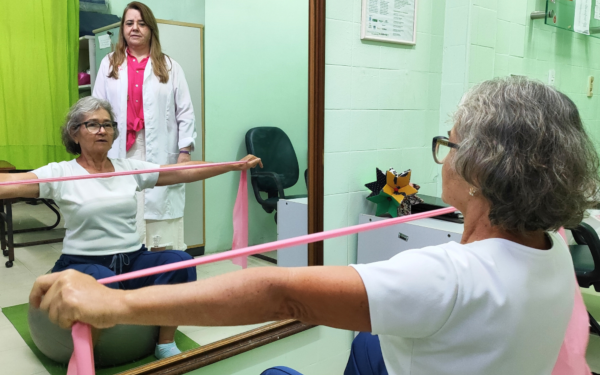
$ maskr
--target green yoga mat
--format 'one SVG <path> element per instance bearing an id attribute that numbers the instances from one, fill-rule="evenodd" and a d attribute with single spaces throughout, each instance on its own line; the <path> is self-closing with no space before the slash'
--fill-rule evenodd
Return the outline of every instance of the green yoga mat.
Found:
<path id="1" fill-rule="evenodd" d="M 4 314 L 13 325 L 23 339 L 43 365 L 48 372 L 52 375 L 66 375 L 67 371 L 66 365 L 60 364 L 50 359 L 38 350 L 31 337 L 27 320 L 28 308 L 28 304 L 24 304 L 1 309 Z M 150 363 L 157 359 L 152 355 L 137 361 L 123 365 L 109 368 L 97 369 L 96 372 L 97 375 L 112 375 L 143 365 Z M 178 347 L 182 352 L 201 346 L 195 342 L 181 332 L 177 331 L 175 337 L 175 341 Z"/>

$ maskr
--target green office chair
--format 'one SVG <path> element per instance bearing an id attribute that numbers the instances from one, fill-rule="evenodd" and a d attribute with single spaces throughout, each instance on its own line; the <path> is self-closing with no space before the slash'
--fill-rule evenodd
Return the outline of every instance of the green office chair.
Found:
<path id="1" fill-rule="evenodd" d="M 578 283 L 580 287 L 588 288 L 593 286 L 596 291 L 600 293 L 600 240 L 595 230 L 589 225 L 582 222 L 575 229 L 570 229 L 577 245 L 570 245 L 570 249 L 573 262 Z M 595 333 L 600 335 L 600 326 L 594 317 L 588 312 L 590 323 L 590 330 Z"/>
<path id="2" fill-rule="evenodd" d="M 255 168 L 250 171 L 251 182 L 256 199 L 267 213 L 271 213 L 277 209 L 277 203 L 279 199 L 287 199 L 304 198 L 308 195 L 286 195 L 284 190 L 294 186 L 299 180 L 299 164 L 292 143 L 284 131 L 276 127 L 258 127 L 250 129 L 246 134 L 245 139 L 247 152 L 261 158 L 264 168 Z M 259 192 L 266 192 L 268 196 L 265 200 Z M 277 221 L 277 213 L 274 220 Z"/>

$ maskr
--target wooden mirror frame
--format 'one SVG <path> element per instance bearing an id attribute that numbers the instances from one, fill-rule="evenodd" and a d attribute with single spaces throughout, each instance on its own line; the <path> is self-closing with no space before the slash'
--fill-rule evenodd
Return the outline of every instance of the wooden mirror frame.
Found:
<path id="1" fill-rule="evenodd" d="M 324 170 L 324 146 L 325 76 L 325 0 L 309 0 L 309 37 L 308 134 L 308 233 L 314 233 L 323 231 Z M 120 373 L 122 375 L 148 375 L 167 374 L 171 375 L 182 374 L 214 363 L 306 330 L 314 327 L 295 320 L 287 320 L 269 324 L 183 353 L 166 359 L 160 360 Z M 318 266 L 323 265 L 323 242 L 308 244 L 308 266 Z"/>

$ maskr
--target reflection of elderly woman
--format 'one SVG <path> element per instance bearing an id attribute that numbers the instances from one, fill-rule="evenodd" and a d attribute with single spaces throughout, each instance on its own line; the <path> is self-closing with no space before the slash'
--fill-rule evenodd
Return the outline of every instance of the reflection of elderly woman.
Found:
<path id="1" fill-rule="evenodd" d="M 31 302 L 37 305 L 45 292 L 42 308 L 59 311 L 51 317 L 67 327 L 77 318 L 98 326 L 109 326 L 116 323 L 220 325 L 248 324 L 287 318 L 380 335 L 361 334 L 355 340 L 346 374 L 540 374 L 549 374 L 554 366 L 573 307 L 575 280 L 568 248 L 554 230 L 580 222 L 598 183 L 598 159 L 573 102 L 551 87 L 524 79 L 487 81 L 472 89 L 461 103 L 448 139 L 437 137 L 434 141 L 435 159 L 443 165 L 443 199 L 463 212 L 465 220 L 462 241 L 403 252 L 387 261 L 349 267 L 323 267 L 247 270 L 189 284 L 124 292 L 114 291 L 99 285 L 90 278 L 73 273 L 42 276 L 32 291 Z M 275 374 L 278 370 L 272 369 L 265 372 Z"/>
<path id="2" fill-rule="evenodd" d="M 135 228 L 136 202 L 136 191 L 161 186 L 204 179 L 232 170 L 237 170 L 255 165 L 259 159 L 249 157 L 250 163 L 224 167 L 211 167 L 199 169 L 124 176 L 109 178 L 0 187 L 0 197 L 39 197 L 53 199 L 60 207 L 65 219 L 66 234 L 61 255 L 52 272 L 74 269 L 92 276 L 97 279 L 164 264 L 172 263 L 192 258 L 186 253 L 181 251 L 150 252 L 141 244 Z M 62 137 L 67 151 L 80 157 L 69 162 L 53 163 L 28 173 L 5 175 L 5 180 L 17 180 L 93 174 L 97 173 L 158 168 L 157 164 L 127 159 L 108 159 L 107 154 L 118 134 L 109 103 L 102 100 L 88 97 L 76 103 L 68 114 Z M 125 282 L 121 285 L 112 285 L 116 288 L 133 289 L 149 285 L 181 283 L 197 280 L 194 267 L 147 278 Z M 173 341 L 175 327 L 162 327 L 156 353 L 159 358 L 179 353 Z"/>

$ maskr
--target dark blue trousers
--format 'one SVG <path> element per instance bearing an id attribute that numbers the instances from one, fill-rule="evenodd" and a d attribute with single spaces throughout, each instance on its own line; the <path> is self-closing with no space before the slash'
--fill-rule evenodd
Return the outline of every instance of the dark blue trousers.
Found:
<path id="1" fill-rule="evenodd" d="M 360 332 L 353 341 L 349 360 L 343 375 L 388 375 L 383 358 L 379 338 L 377 335 L 373 335 L 370 333 Z"/>
<path id="2" fill-rule="evenodd" d="M 168 250 L 156 252 L 149 252 L 143 244 L 141 249 L 134 252 L 103 256 L 82 256 L 62 254 L 55 264 L 51 272 L 59 272 L 69 269 L 73 269 L 99 279 L 162 265 L 174 263 L 181 261 L 192 259 L 190 255 L 183 251 Z M 141 288 L 146 286 L 185 283 L 196 281 L 197 277 L 195 266 L 184 269 L 150 276 L 107 285 L 112 288 L 128 290 Z"/>
<path id="3" fill-rule="evenodd" d="M 380 344 L 378 336 L 363 332 L 357 335 L 352 344 L 350 357 L 343 375 L 388 375 L 383 358 Z M 300 373 L 287 367 L 279 366 L 264 371 L 261 375 L 303 375 Z"/>

